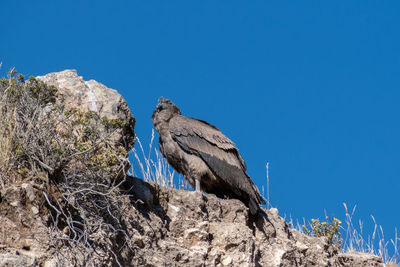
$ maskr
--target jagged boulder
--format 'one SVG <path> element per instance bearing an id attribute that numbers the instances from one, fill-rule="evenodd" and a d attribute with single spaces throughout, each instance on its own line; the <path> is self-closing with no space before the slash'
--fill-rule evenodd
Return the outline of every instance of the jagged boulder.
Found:
<path id="1" fill-rule="evenodd" d="M 52 150 L 61 150 L 60 163 L 50 164 L 57 166 L 47 169 L 56 176 L 68 165 L 72 169 L 83 169 L 82 160 L 78 158 L 70 156 L 62 158 L 62 155 L 69 155 L 92 154 L 86 157 L 86 165 L 99 166 L 113 174 L 113 181 L 107 181 L 111 183 L 121 181 L 130 167 L 128 153 L 135 143 L 135 136 L 134 132 L 135 120 L 124 98 L 115 90 L 109 88 L 94 80 L 86 81 L 73 70 L 66 70 L 36 77 L 36 79 L 55 89 L 55 100 L 51 107 L 43 109 L 55 119 L 56 138 L 57 147 Z"/>
<path id="2" fill-rule="evenodd" d="M 135 120 L 124 98 L 115 90 L 109 88 L 94 80 L 85 81 L 81 75 L 79 77 L 76 70 L 63 70 L 65 71 L 50 73 L 36 78 L 57 89 L 57 101 L 63 105 L 65 110 L 71 110 L 78 109 L 82 112 L 92 112 L 97 113 L 99 117 L 112 123 L 121 125 L 122 127 L 113 133 L 113 139 L 117 145 L 122 145 L 129 150 L 132 148 L 135 142 L 135 136 L 134 132 Z"/>

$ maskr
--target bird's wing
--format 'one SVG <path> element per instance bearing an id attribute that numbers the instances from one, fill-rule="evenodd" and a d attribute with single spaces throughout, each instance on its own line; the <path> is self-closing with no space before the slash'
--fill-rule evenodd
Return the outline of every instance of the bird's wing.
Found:
<path id="1" fill-rule="evenodd" d="M 246 173 L 246 166 L 234 143 L 215 127 L 203 121 L 178 115 L 172 118 L 169 123 L 169 128 L 172 138 L 178 143 L 180 147 L 188 153 L 195 154 L 202 158 L 214 173 L 228 184 L 245 192 L 259 203 L 263 204 L 264 202 L 252 180 Z"/>
<path id="2" fill-rule="evenodd" d="M 171 134 L 177 137 L 179 136 L 192 138 L 193 146 L 196 142 L 195 138 L 200 138 L 206 141 L 210 144 L 222 150 L 226 151 L 230 151 L 237 155 L 230 160 L 228 158 L 224 159 L 233 164 L 234 166 L 238 159 L 242 169 L 246 172 L 247 168 L 245 162 L 238 152 L 238 150 L 233 141 L 226 137 L 219 129 L 212 125 L 204 121 L 196 119 L 183 116 L 174 116 L 169 123 Z"/>

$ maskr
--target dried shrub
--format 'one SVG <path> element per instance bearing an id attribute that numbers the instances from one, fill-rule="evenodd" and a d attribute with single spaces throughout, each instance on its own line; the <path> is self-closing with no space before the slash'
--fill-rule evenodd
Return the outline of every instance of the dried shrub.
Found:
<path id="1" fill-rule="evenodd" d="M 124 125 L 121 121 L 102 118 L 95 112 L 83 112 L 78 109 L 66 110 L 63 102 L 56 89 L 32 77 L 26 80 L 13 69 L 8 73 L 8 77 L 0 79 L 0 115 L 2 119 L 0 123 L 0 172 L 1 190 L 22 180 L 30 182 L 40 189 L 44 204 L 48 208 L 50 247 L 54 250 L 58 263 L 67 262 L 75 266 L 118 265 L 123 265 L 116 252 L 124 246 L 127 235 L 121 218 L 123 214 L 121 202 L 122 196 L 119 186 L 123 181 L 128 164 L 128 152 L 124 146 L 115 143 L 111 136 Z"/>

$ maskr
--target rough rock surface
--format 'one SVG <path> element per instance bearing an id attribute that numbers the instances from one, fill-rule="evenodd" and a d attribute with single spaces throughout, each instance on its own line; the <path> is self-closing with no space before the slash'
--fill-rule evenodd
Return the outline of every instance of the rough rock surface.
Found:
<path id="1" fill-rule="evenodd" d="M 326 239 L 307 236 L 295 230 L 289 228 L 287 224 L 278 214 L 277 209 L 263 210 L 255 217 L 251 217 L 247 208 L 240 200 L 230 199 L 219 199 L 213 195 L 207 195 L 196 192 L 190 192 L 182 190 L 168 189 L 153 184 L 149 186 L 154 196 L 153 202 L 154 206 L 149 209 L 147 205 L 135 206 L 136 221 L 138 227 L 134 229 L 136 243 L 135 252 L 130 262 L 132 266 L 146 265 L 151 266 L 283 266 L 365 266 L 383 266 L 382 259 L 373 255 L 358 253 L 341 253 L 336 249 L 328 244 Z"/>
<path id="2" fill-rule="evenodd" d="M 124 98 L 115 90 L 109 88 L 94 80 L 85 81 L 81 75 L 79 77 L 76 70 L 63 70 L 65 71 L 50 73 L 43 76 L 35 77 L 49 85 L 57 87 L 58 93 L 58 103 L 62 101 L 65 106 L 65 110 L 77 108 L 83 112 L 97 112 L 101 118 L 106 118 L 109 120 L 118 120 L 126 122 L 122 130 L 113 135 L 116 142 L 124 145 L 128 150 L 132 148 L 135 141 L 135 136 L 134 132 L 135 120 Z"/>
<path id="3" fill-rule="evenodd" d="M 0 266 L 36 266 L 38 258 L 44 258 L 47 252 L 49 241 L 47 221 L 47 215 L 42 211 L 42 207 L 43 202 L 37 189 L 32 189 L 31 184 L 23 184 L 3 189 L 0 193 Z M 34 199 L 31 195 L 34 190 Z"/>
<path id="4" fill-rule="evenodd" d="M 326 239 L 307 236 L 290 228 L 278 214 L 277 209 L 263 210 L 255 217 L 250 217 L 248 208 L 238 200 L 218 199 L 216 196 L 182 190 L 164 188 L 156 184 L 149 184 L 130 176 L 126 188 L 129 188 L 126 195 L 122 197 L 126 214 L 122 221 L 126 224 L 129 242 L 116 252 L 124 266 L 260 266 L 283 267 L 295 266 L 374 267 L 383 266 L 382 259 L 373 255 L 353 252 L 342 253 L 328 244 Z M 26 184 L 1 192 L 0 213 L 0 262 L 9 266 L 57 266 L 47 235 L 47 215 L 43 212 L 36 214 L 30 209 L 40 203 L 39 196 L 31 202 Z M 131 188 L 131 184 L 139 186 Z"/>

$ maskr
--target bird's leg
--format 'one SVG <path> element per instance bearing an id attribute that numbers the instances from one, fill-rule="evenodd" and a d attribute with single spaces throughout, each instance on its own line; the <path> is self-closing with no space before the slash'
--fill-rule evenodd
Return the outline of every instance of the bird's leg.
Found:
<path id="1" fill-rule="evenodd" d="M 199 179 L 195 179 L 195 191 L 201 192 L 199 191 L 201 191 L 200 188 L 200 180 Z"/>

